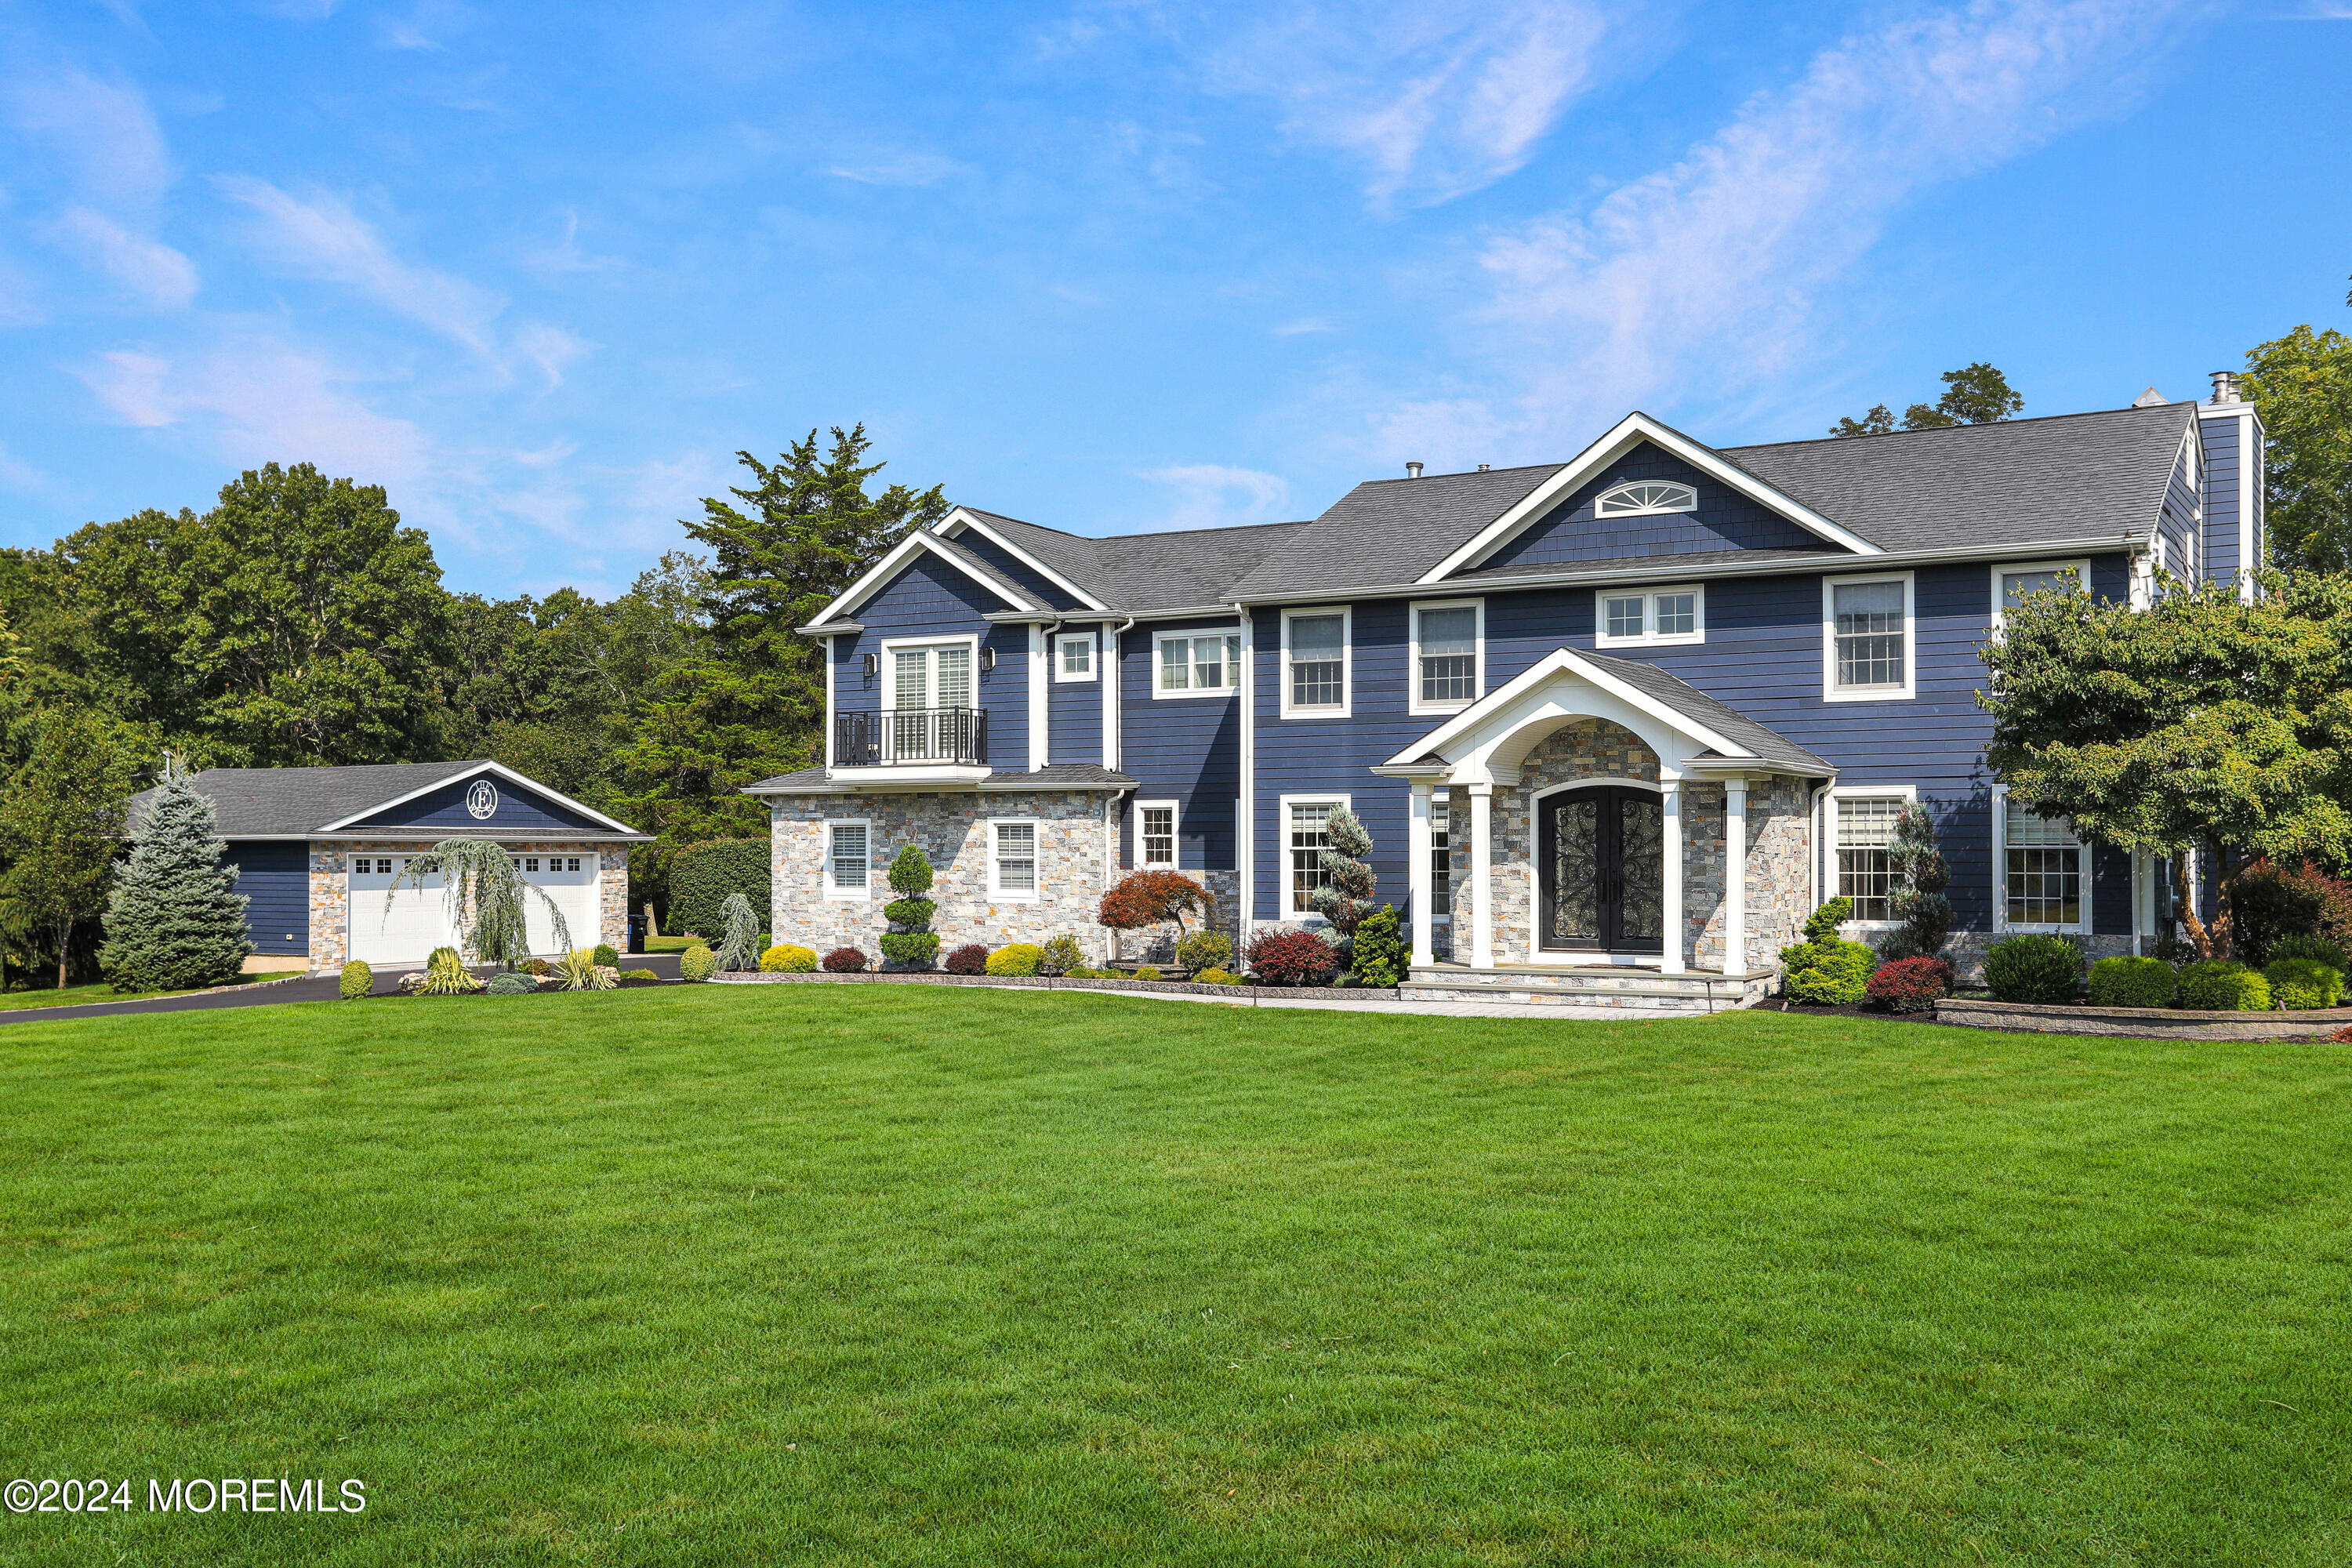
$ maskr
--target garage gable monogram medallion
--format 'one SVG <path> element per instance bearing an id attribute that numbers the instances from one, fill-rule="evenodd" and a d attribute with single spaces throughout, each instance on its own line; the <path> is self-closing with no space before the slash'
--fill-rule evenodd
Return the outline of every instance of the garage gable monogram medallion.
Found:
<path id="1" fill-rule="evenodd" d="M 495 786 L 487 780 L 477 780 L 467 793 L 466 804 L 470 816 L 478 820 L 490 818 L 498 809 L 499 798 Z"/>

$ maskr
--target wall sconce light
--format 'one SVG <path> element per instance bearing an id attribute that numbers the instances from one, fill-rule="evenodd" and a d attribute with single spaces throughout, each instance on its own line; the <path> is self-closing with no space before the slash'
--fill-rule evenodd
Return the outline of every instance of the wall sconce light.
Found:
<path id="1" fill-rule="evenodd" d="M 996 649 L 992 647 L 983 646 L 980 652 L 980 668 L 984 672 L 993 671 L 996 662 Z"/>
<path id="2" fill-rule="evenodd" d="M 879 672 L 879 653 L 869 651 L 862 654 L 863 671 L 865 676 L 869 679 L 877 677 Z"/>

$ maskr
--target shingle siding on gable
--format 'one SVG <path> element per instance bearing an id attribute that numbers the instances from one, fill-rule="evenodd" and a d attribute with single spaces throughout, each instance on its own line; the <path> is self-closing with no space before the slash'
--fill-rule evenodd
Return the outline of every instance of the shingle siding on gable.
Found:
<path id="1" fill-rule="evenodd" d="M 987 710 L 988 761 L 994 769 L 1027 769 L 1027 676 L 1029 627 L 1025 625 L 996 626 L 983 619 L 983 613 L 1009 608 L 996 594 L 942 563 L 921 556 L 856 610 L 855 618 L 866 630 L 835 638 L 835 712 L 879 712 L 888 661 L 876 677 L 864 674 L 863 654 L 880 651 L 886 640 L 977 635 L 982 647 L 996 650 L 994 671 L 975 670 L 975 701 Z"/>
<path id="2" fill-rule="evenodd" d="M 247 927 L 257 952 L 263 954 L 299 956 L 310 952 L 310 901 L 309 847 L 303 842 L 230 841 L 226 844 L 224 861 L 239 868 L 236 891 L 248 897 Z"/>
<path id="3" fill-rule="evenodd" d="M 1701 553 L 1733 549 L 1806 549 L 1822 547 L 1822 540 L 1656 447 L 1643 445 L 1571 495 L 1565 503 L 1480 563 L 1481 569 L 1519 568 L 1635 556 Z M 1672 480 L 1693 485 L 1699 491 L 1696 512 L 1627 518 L 1597 519 L 1593 508 L 1597 496 L 1618 484 L 1643 479 Z"/>
<path id="4" fill-rule="evenodd" d="M 2205 463 L 2203 502 L 2207 575 L 2222 580 L 2233 580 L 2239 565 L 2240 484 L 2239 423 L 2234 419 L 2200 420 L 2200 437 Z M 2168 515 L 2173 510 L 2173 499 L 2168 497 Z M 2176 475 L 2175 489 L 2181 488 L 2180 479 Z"/>
<path id="5" fill-rule="evenodd" d="M 1121 803 L 1119 865 L 1133 865 L 1133 800 L 1176 798 L 1179 802 L 1179 868 L 1184 870 L 1231 870 L 1235 865 L 1235 805 L 1240 791 L 1239 697 L 1157 700 L 1152 691 L 1157 631 L 1181 629 L 1171 623 L 1163 627 L 1138 626 L 1121 635 L 1117 678 L 1120 682 L 1122 773 L 1138 779 L 1138 788 Z M 1229 617 L 1180 623 L 1187 632 L 1238 628 L 1238 621 Z"/>
<path id="6" fill-rule="evenodd" d="M 498 795 L 494 814 L 487 818 L 475 818 L 466 805 L 477 779 L 457 779 L 384 811 L 369 816 L 352 826 L 359 828 L 421 827 L 458 831 L 475 828 L 571 830 L 604 833 L 606 829 L 587 816 L 497 776 L 488 777 Z"/>
<path id="7" fill-rule="evenodd" d="M 2191 477 L 2188 454 L 2184 449 L 2175 465 L 2168 481 L 2158 525 L 2168 538 L 2168 551 L 2169 570 L 2185 578 L 2189 577 L 2188 563 L 2194 560 L 2200 576 L 2211 575 L 2215 569 L 2211 555 L 2211 542 L 2200 536 L 2200 499 Z"/>
<path id="8" fill-rule="evenodd" d="M 951 542 L 999 572 L 1038 603 L 1055 608 L 1080 608 L 1080 601 L 1011 552 L 971 528 L 967 528 Z"/>

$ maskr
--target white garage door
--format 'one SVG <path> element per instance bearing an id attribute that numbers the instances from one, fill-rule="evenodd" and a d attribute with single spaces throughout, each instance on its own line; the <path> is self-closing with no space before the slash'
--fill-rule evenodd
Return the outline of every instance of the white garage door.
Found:
<path id="1" fill-rule="evenodd" d="M 597 855 L 593 851 L 584 855 L 540 856 L 528 854 L 518 858 L 523 880 L 545 892 L 562 913 L 572 947 L 593 947 L 601 941 L 601 897 Z M 534 955 L 555 956 L 562 952 L 545 900 L 529 893 L 525 895 L 526 926 L 530 950 Z"/>
<path id="2" fill-rule="evenodd" d="M 411 885 L 405 876 L 409 857 L 395 855 L 352 857 L 349 882 L 350 956 L 375 966 L 407 966 L 420 969 L 435 948 L 459 943 L 445 910 L 443 880 L 437 874 L 425 876 L 419 885 Z"/>

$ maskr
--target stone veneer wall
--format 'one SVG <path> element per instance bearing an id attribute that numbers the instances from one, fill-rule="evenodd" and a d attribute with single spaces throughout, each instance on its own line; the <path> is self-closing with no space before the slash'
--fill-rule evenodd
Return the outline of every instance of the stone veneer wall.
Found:
<path id="1" fill-rule="evenodd" d="M 309 870 L 310 931 L 308 966 L 312 973 L 339 972 L 348 957 L 349 887 L 345 872 L 349 858 L 363 849 L 372 854 L 414 855 L 430 848 L 434 840 L 391 841 L 371 840 L 314 840 L 310 844 Z M 595 940 L 625 952 L 627 931 L 627 847 L 624 845 L 583 845 L 569 842 L 544 841 L 505 845 L 510 855 L 595 854 L 599 862 L 600 930 Z"/>
<path id="2" fill-rule="evenodd" d="M 1588 719 L 1562 727 L 1528 753 L 1517 785 L 1496 791 L 1493 811 L 1494 955 L 1498 965 L 1531 963 L 1536 878 L 1533 804 L 1536 794 L 1558 784 L 1602 779 L 1656 784 L 1658 758 L 1636 734 L 1609 721 Z M 1748 967 L 1772 968 L 1780 947 L 1794 940 L 1807 913 L 1810 823 L 1801 780 L 1775 777 L 1752 780 L 1748 794 Z M 1685 963 L 1695 969 L 1719 970 L 1723 956 L 1725 791 L 1720 783 L 1700 782 L 1683 785 Z M 1449 794 L 1449 843 L 1455 928 L 1464 933 L 1454 956 L 1467 962 L 1471 837 L 1469 795 L 1459 788 Z"/>
<path id="3" fill-rule="evenodd" d="M 1095 921 L 1102 895 L 1119 875 L 1114 849 L 1115 819 L 1106 823 L 1104 795 L 1093 791 L 902 794 L 779 798 L 771 813 L 774 941 L 814 947 L 821 954 L 841 945 L 857 947 L 879 963 L 878 936 L 888 928 L 882 910 L 893 896 L 885 879 L 890 862 L 909 840 L 920 843 L 935 869 L 933 924 L 944 952 L 971 942 L 993 948 L 1015 942 L 1042 942 L 1056 933 L 1074 933 L 1093 963 L 1106 957 L 1108 932 Z M 1034 900 L 991 900 L 988 889 L 988 821 L 993 818 L 1028 818 L 1038 823 L 1038 894 Z M 862 899 L 827 899 L 824 886 L 824 823 L 861 817 L 869 823 L 870 887 Z M 1129 940 L 1129 956 L 1142 951 L 1139 932 Z"/>

